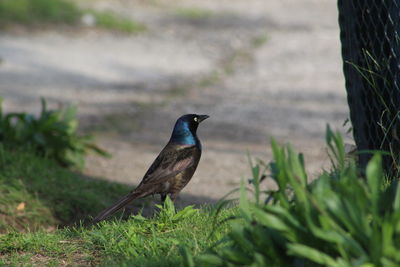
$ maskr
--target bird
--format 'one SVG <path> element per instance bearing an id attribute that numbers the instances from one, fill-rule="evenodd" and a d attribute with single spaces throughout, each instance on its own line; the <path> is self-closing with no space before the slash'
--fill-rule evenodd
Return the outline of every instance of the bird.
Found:
<path id="1" fill-rule="evenodd" d="M 188 183 L 194 174 L 200 160 L 202 149 L 201 143 L 197 135 L 197 129 L 200 123 L 210 117 L 207 115 L 187 114 L 178 118 L 173 129 L 171 136 L 168 142 L 151 165 L 136 188 L 116 202 L 116 203 L 102 211 L 93 219 L 93 223 L 97 223 L 109 217 L 127 205 L 133 200 L 156 194 L 160 194 L 162 203 L 169 194 L 171 200 L 175 201 L 178 194 Z"/>

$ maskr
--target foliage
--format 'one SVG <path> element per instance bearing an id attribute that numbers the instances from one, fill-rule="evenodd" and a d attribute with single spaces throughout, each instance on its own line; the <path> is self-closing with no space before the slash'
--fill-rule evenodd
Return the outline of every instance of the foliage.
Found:
<path id="1" fill-rule="evenodd" d="M 183 209 L 177 212 L 173 202 L 167 195 L 164 205 L 156 205 L 156 206 L 159 210 L 158 217 L 161 222 L 165 222 L 176 223 L 180 221 L 190 217 L 199 211 L 193 207 L 195 206 L 191 205 L 187 206 Z"/>
<path id="2" fill-rule="evenodd" d="M 383 175 L 381 154 L 376 154 L 369 163 L 366 172 L 366 179 L 360 178 L 355 164 L 351 160 L 347 161 L 341 136 L 333 133 L 328 127 L 327 134 L 327 141 L 332 157 L 335 161 L 332 173 L 325 172 L 315 181 L 308 183 L 302 155 L 296 154 L 290 146 L 283 148 L 272 141 L 274 160 L 270 165 L 271 177 L 278 186 L 278 190 L 265 192 L 266 199 L 262 203 L 256 194 L 254 203 L 248 199 L 244 185 L 241 188 L 239 209 L 241 222 L 239 224 L 236 219 L 231 221 L 232 230 L 226 237 L 223 244 L 196 258 L 197 265 L 204 266 L 322 266 L 399 266 L 400 262 L 399 250 L 400 246 L 400 186 L 397 181 L 387 185 Z M 252 166 L 255 192 L 259 192 L 258 183 L 262 175 L 260 164 Z M 185 265 L 190 266 L 193 262 L 187 260 Z M 186 260 L 191 257 L 186 254 Z"/>
<path id="3" fill-rule="evenodd" d="M 31 114 L 23 113 L 15 113 L 3 114 L 0 101 L 0 142 L 8 146 L 16 147 L 27 146 L 39 155 L 53 159 L 63 166 L 83 168 L 86 154 L 90 151 L 95 152 L 103 156 L 109 156 L 108 153 L 98 147 L 94 144 L 92 136 L 88 135 L 78 135 L 77 131 L 78 127 L 78 121 L 76 117 L 76 107 L 71 105 L 65 108 L 61 108 L 57 110 L 47 110 L 45 99 L 42 99 L 42 110 L 38 118 Z"/>

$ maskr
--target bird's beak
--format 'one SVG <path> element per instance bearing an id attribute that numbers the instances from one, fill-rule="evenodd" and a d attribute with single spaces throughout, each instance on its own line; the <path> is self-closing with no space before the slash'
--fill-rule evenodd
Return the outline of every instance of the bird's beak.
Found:
<path id="1" fill-rule="evenodd" d="M 199 123 L 208 118 L 210 117 L 207 115 L 198 115 L 198 121 Z"/>

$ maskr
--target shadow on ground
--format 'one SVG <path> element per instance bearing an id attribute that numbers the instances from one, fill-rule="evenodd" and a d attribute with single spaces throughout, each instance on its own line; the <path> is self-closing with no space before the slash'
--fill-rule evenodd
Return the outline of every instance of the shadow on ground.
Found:
<path id="1" fill-rule="evenodd" d="M 125 207 L 106 220 L 119 219 L 128 219 L 132 215 L 137 215 L 139 214 L 146 218 L 150 218 L 156 215 L 159 210 L 159 208 L 155 206 L 161 204 L 160 195 L 151 195 L 144 198 L 134 200 Z M 192 205 L 196 208 L 210 206 L 216 203 L 220 199 L 213 199 L 213 198 L 185 193 L 180 193 L 174 204 L 177 209 L 182 209 L 187 206 Z M 113 199 L 107 197 L 106 201 L 102 202 L 103 208 L 107 208 L 116 202 L 121 198 L 133 190 L 137 185 L 129 185 L 122 183 L 110 182 L 101 177 L 95 177 L 83 176 L 82 179 L 94 181 L 103 181 L 110 184 L 111 187 L 119 186 L 123 186 L 124 189 L 121 195 Z M 92 218 L 102 211 L 102 208 L 96 211 L 88 210 L 86 216 L 78 218 L 65 225 L 77 225 L 81 222 L 90 223 L 91 219 Z M 99 193 L 103 193 L 100 190 Z"/>

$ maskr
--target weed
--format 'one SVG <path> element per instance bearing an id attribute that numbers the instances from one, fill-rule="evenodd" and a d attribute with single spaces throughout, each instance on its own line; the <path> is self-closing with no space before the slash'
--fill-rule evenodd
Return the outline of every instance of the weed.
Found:
<path id="1" fill-rule="evenodd" d="M 209 17 L 213 15 L 213 13 L 211 10 L 199 8 L 180 8 L 176 10 L 176 15 L 180 17 L 192 19 L 204 19 Z"/>
<path id="2" fill-rule="evenodd" d="M 50 158 L 56 160 L 61 166 L 83 168 L 85 161 L 85 155 L 90 151 L 94 152 L 102 156 L 109 156 L 109 154 L 94 144 L 92 135 L 77 135 L 78 123 L 76 116 L 76 106 L 70 106 L 56 110 L 48 110 L 44 99 L 42 99 L 42 110 L 38 118 L 31 114 L 23 113 L 15 113 L 3 114 L 0 99 L 0 142 L 8 146 L 15 147 L 19 147 L 24 146 L 31 149 L 41 156 Z"/>
<path id="3" fill-rule="evenodd" d="M 203 252 L 221 238 L 229 230 L 228 225 L 221 226 L 210 239 L 208 234 L 213 227 L 211 213 L 208 208 L 195 209 L 189 208 L 176 212 L 174 207 L 168 204 L 160 210 L 159 215 L 153 218 L 145 218 L 140 215 L 132 216 L 126 221 L 103 221 L 99 225 L 88 228 L 81 227 L 60 229 L 52 233 L 38 232 L 25 234 L 13 232 L 0 236 L 0 250 L 2 254 L 0 258 L 6 265 L 19 265 L 24 262 L 33 262 L 45 259 L 45 263 L 54 262 L 58 264 L 65 262 L 69 265 L 89 265 L 95 262 L 108 266 L 177 266 L 181 261 L 179 250 L 184 247 L 192 254 L 196 255 Z M 222 219 L 236 213 L 236 209 L 226 209 L 221 212 Z M 38 255 L 42 257 L 39 259 L 34 257 Z"/>
<path id="4" fill-rule="evenodd" d="M 308 183 L 302 154 L 296 154 L 291 147 L 280 147 L 272 140 L 274 160 L 270 165 L 271 177 L 278 186 L 278 190 L 266 192 L 264 202 L 260 198 L 259 181 L 262 176 L 261 165 L 253 166 L 254 203 L 248 199 L 246 188 L 243 183 L 240 190 L 240 215 L 231 220 L 232 231 L 228 233 L 221 246 L 213 248 L 210 252 L 194 258 L 198 266 L 333 266 L 399 266 L 400 258 L 397 252 L 400 248 L 399 238 L 400 234 L 400 186 L 397 181 L 388 185 L 384 178 L 382 167 L 382 157 L 377 153 L 368 164 L 365 179 L 360 178 L 358 171 L 354 162 L 346 160 L 342 138 L 339 134 L 334 134 L 328 127 L 327 134 L 327 143 L 335 163 L 331 173 L 324 172 L 316 181 Z M 189 252 L 183 252 L 187 267 L 194 261 Z M 236 221 L 240 218 L 241 222 Z"/>
<path id="5" fill-rule="evenodd" d="M 134 21 L 125 17 L 121 17 L 111 12 L 107 11 L 99 12 L 90 11 L 88 12 L 93 14 L 95 18 L 96 26 L 101 28 L 123 32 L 128 33 L 138 33 L 142 32 L 146 30 L 146 26 L 143 24 Z"/>
<path id="6" fill-rule="evenodd" d="M 392 76 L 390 58 L 380 57 L 375 56 L 369 51 L 364 49 L 359 53 L 362 53 L 362 58 L 360 58 L 361 66 L 347 60 L 345 63 L 350 65 L 360 77 L 363 85 L 357 85 L 364 87 L 363 96 L 360 98 L 364 111 L 352 114 L 352 118 L 357 125 L 363 125 L 363 130 L 359 129 L 354 132 L 357 143 L 362 149 L 379 149 L 390 153 L 383 158 L 384 166 L 387 173 L 394 178 L 400 176 L 400 159 L 399 152 L 400 150 L 398 133 L 400 124 L 400 113 L 391 93 L 396 86 L 395 80 Z M 360 167 L 365 168 L 366 163 L 372 154 L 367 152 L 359 154 Z"/>

